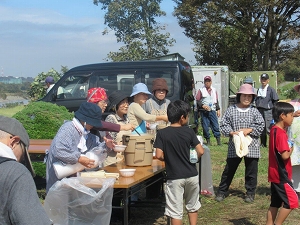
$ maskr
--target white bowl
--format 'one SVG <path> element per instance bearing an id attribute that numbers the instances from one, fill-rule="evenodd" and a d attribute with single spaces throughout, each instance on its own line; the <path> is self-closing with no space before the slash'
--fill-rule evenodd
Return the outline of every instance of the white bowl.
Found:
<path id="1" fill-rule="evenodd" d="M 151 124 L 150 124 L 149 128 L 152 130 L 156 130 L 157 126 L 157 124 L 155 123 Z"/>
<path id="2" fill-rule="evenodd" d="M 126 148 L 128 146 L 124 145 L 115 145 L 114 150 L 116 152 L 123 152 Z"/>
<path id="3" fill-rule="evenodd" d="M 125 177 L 129 177 L 133 176 L 136 170 L 137 169 L 120 169 L 119 171 L 121 175 L 121 176 Z"/>

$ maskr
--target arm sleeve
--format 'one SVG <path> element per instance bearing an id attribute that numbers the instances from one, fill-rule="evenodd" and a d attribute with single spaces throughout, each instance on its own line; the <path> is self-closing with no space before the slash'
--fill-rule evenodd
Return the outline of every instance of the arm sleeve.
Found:
<path id="1" fill-rule="evenodd" d="M 275 89 L 272 88 L 272 101 L 273 105 L 280 100 L 279 99 L 277 92 L 276 93 Z"/>
<path id="2" fill-rule="evenodd" d="M 192 132 L 191 131 L 192 141 L 191 146 L 195 147 L 194 148 L 199 144 L 200 144 L 200 143 L 199 139 L 198 139 L 196 134 L 195 134 L 193 130 L 191 130 Z"/>
<path id="3" fill-rule="evenodd" d="M 285 135 L 278 135 L 277 133 L 276 138 L 276 148 L 280 154 L 284 153 L 286 151 L 290 151 L 290 149 L 288 145 L 287 138 Z"/>
<path id="4" fill-rule="evenodd" d="M 112 138 L 115 142 L 117 137 L 118 132 L 113 132 L 109 131 L 108 134 L 111 138 L 111 140 Z M 105 121 L 110 123 L 114 123 L 115 121 L 113 117 L 113 115 L 109 115 L 107 116 Z"/>
<path id="5" fill-rule="evenodd" d="M 105 121 L 101 121 L 102 125 L 102 127 L 100 128 L 96 128 L 100 131 L 104 131 L 119 132 L 120 130 L 120 125 L 118 124 L 113 123 Z"/>
<path id="6" fill-rule="evenodd" d="M 201 91 L 199 89 L 196 95 L 196 100 L 199 101 L 200 101 L 201 97 Z"/>
<path id="7" fill-rule="evenodd" d="M 251 125 L 250 128 L 252 128 L 252 132 L 249 134 L 252 136 L 259 137 L 262 132 L 264 129 L 265 125 L 264 120 L 260 113 L 259 112 L 256 108 L 252 108 L 251 111 L 252 109 L 252 113 L 253 117 L 252 115 L 253 120 Z"/>
<path id="8" fill-rule="evenodd" d="M 73 164 L 77 163 L 81 153 L 77 146 L 79 142 L 79 140 L 75 133 L 70 130 L 71 126 L 62 126 L 61 128 L 58 132 L 54 140 L 54 146 L 49 150 L 53 151 L 53 156 L 58 159 L 65 163 L 69 164 Z"/>
<path id="9" fill-rule="evenodd" d="M 155 141 L 153 146 L 154 148 L 158 148 L 162 150 L 163 152 L 164 150 L 163 143 L 160 132 L 161 132 L 159 129 L 156 135 Z"/>
<path id="10" fill-rule="evenodd" d="M 137 104 L 135 104 L 132 108 L 134 115 L 142 120 L 147 121 L 155 122 L 156 118 L 156 115 L 152 115 L 145 112 L 141 106 Z"/>
<path id="11" fill-rule="evenodd" d="M 222 133 L 223 134 L 228 137 L 229 135 L 230 137 L 230 132 L 234 131 L 233 130 L 232 126 L 231 125 L 231 121 L 230 117 L 231 111 L 231 107 L 229 108 L 225 111 L 225 114 L 224 114 L 220 124 L 220 130 Z"/>

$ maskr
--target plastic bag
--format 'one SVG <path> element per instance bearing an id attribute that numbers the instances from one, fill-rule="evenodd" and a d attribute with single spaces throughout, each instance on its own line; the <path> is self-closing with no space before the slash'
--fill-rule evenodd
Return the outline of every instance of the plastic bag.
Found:
<path id="1" fill-rule="evenodd" d="M 211 164 L 210 149 L 205 145 L 203 145 L 204 151 L 204 153 L 201 158 L 201 194 L 204 195 L 211 196 L 215 196 L 214 190 L 213 187 L 212 175 Z"/>
<path id="2" fill-rule="evenodd" d="M 50 189 L 46 197 L 44 204 L 44 209 L 49 217 L 55 225 L 109 225 L 110 221 L 112 208 L 113 186 L 115 179 L 111 178 L 102 179 L 100 178 L 89 178 L 73 177 L 71 178 L 65 178 L 60 181 L 57 181 Z M 92 189 L 87 187 L 88 184 L 96 184 L 102 186 L 100 189 Z"/>
<path id="3" fill-rule="evenodd" d="M 107 152 L 106 148 L 103 147 L 106 145 L 101 145 L 103 146 L 97 146 L 92 149 L 85 154 L 87 158 L 94 159 L 95 161 L 93 168 L 99 167 L 99 165 L 102 165 L 105 160 L 107 156 Z"/>
<path id="4" fill-rule="evenodd" d="M 85 169 L 84 165 L 80 164 L 79 162 L 75 164 L 66 164 L 60 161 L 56 161 L 53 165 L 55 173 L 58 179 L 61 179 L 69 176 Z M 95 160 L 94 166 L 90 169 L 86 169 L 87 171 L 92 170 L 99 169 L 99 165 L 103 165 L 102 164 L 105 160 L 107 155 L 106 148 L 103 147 L 104 145 L 100 146 L 97 146 L 88 151 L 84 154 L 81 155 Z"/>

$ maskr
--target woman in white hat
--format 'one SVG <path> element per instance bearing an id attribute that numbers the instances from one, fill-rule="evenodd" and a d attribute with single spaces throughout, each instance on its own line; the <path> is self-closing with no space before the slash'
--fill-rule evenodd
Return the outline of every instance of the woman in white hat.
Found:
<path id="1" fill-rule="evenodd" d="M 129 105 L 128 112 L 128 117 L 130 121 L 130 123 L 134 126 L 138 133 L 146 133 L 146 121 L 150 121 L 152 122 L 162 120 L 166 122 L 168 122 L 168 120 L 167 115 L 153 115 L 146 113 L 142 107 L 143 103 L 144 105 L 148 99 L 152 95 L 148 90 L 147 86 L 143 83 L 138 83 L 133 86 L 133 90 L 131 95 L 129 96 L 133 98 L 133 102 Z"/>

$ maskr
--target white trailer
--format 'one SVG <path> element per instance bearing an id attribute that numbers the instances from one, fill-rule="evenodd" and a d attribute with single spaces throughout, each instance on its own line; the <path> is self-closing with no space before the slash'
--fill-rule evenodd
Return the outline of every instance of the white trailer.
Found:
<path id="1" fill-rule="evenodd" d="M 207 76 L 211 76 L 212 80 L 212 85 L 217 91 L 219 100 L 221 116 L 222 116 L 225 111 L 228 107 L 229 91 L 229 71 L 228 66 L 192 66 L 193 75 L 194 77 L 195 87 L 197 91 L 202 87 L 204 86 L 204 77 Z"/>

